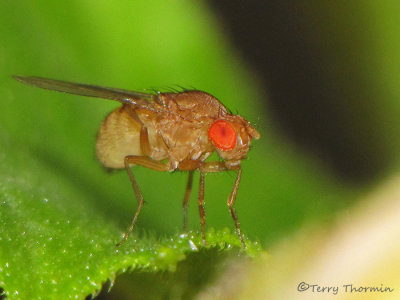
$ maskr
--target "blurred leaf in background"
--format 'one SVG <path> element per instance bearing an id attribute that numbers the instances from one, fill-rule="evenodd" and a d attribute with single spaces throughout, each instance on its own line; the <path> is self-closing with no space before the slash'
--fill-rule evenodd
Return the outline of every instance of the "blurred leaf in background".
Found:
<path id="1" fill-rule="evenodd" d="M 103 118 L 119 104 L 109 101 L 56 93 L 22 85 L 12 79 L 10 75 L 33 75 L 78 82 L 142 91 L 180 86 L 205 90 L 218 98 L 228 107 L 254 123 L 261 134 L 243 164 L 243 175 L 236 206 L 242 228 L 251 240 L 258 239 L 265 248 L 306 223 L 322 223 L 333 218 L 338 210 L 348 207 L 358 190 L 340 183 L 324 167 L 277 135 L 261 81 L 246 65 L 223 31 L 220 22 L 205 3 L 200 1 L 121 1 L 117 3 L 86 1 L 55 2 L 42 0 L 33 2 L 27 1 L 0 2 L 0 100 L 3 105 L 0 114 L 0 284 L 9 298 L 82 298 L 99 290 L 104 282 L 131 268 L 149 271 L 174 270 L 179 262 L 191 266 L 195 282 L 198 268 L 205 267 L 212 268 L 213 259 L 201 267 L 202 256 L 218 257 L 212 249 L 184 262 L 186 255 L 194 251 L 188 239 L 183 238 L 183 247 L 177 246 L 182 226 L 182 201 L 186 177 L 183 172 L 165 174 L 137 167 L 134 171 L 146 202 L 133 235 L 118 253 L 114 245 L 129 222 L 136 205 L 127 175 L 123 172 L 106 173 L 96 160 L 94 149 L 97 130 Z M 206 212 L 211 244 L 219 249 L 236 248 L 235 236 L 224 232 L 224 227 L 235 228 L 225 204 L 235 178 L 229 173 L 206 175 Z M 398 127 L 394 122 L 389 131 L 375 132 L 372 139 L 378 143 L 381 155 L 395 152 L 391 147 Z M 398 102 L 387 100 L 372 124 L 394 121 L 394 112 L 399 109 Z M 171 288 L 163 278 L 149 275 L 150 279 L 134 291 L 137 299 L 159 283 Z M 199 229 L 195 187 L 190 207 L 189 229 Z M 361 126 L 354 114 L 350 114 L 343 132 L 350 126 Z M 374 12 L 375 8 L 371 2 L 356 16 Z M 376 10 L 375 21 L 383 17 L 382 10 Z M 363 103 L 357 102 L 351 111 L 356 113 Z M 388 79 L 382 79 L 388 86 L 394 80 L 386 73 Z M 293 111 L 303 104 L 290 103 Z M 360 147 L 368 151 L 369 143 L 362 143 Z M 389 161 L 397 159 L 391 153 Z M 223 268 L 223 264 L 216 264 L 215 268 Z M 178 275 L 176 281 L 185 281 Z M 185 294 L 175 290 L 177 296 Z M 337 128 L 332 123 L 331 132 Z M 376 69 L 380 65 L 375 59 Z"/>
<path id="2" fill-rule="evenodd" d="M 399 3 L 395 1 L 310 1 L 305 2 L 291 1 L 248 1 L 244 4 L 237 1 L 211 1 L 216 11 L 224 18 L 226 30 L 231 32 L 233 42 L 256 72 L 260 83 L 268 87 L 270 115 L 283 134 L 305 149 L 318 157 L 347 184 L 368 184 L 397 169 L 399 154 L 399 90 L 398 86 L 400 57 L 398 53 L 399 41 L 398 37 L 399 21 L 397 15 L 400 9 Z"/>

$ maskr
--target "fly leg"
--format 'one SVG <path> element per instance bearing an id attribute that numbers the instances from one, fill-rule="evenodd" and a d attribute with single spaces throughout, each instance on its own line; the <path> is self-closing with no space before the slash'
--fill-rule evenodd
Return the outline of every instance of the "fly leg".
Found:
<path id="1" fill-rule="evenodd" d="M 164 163 L 150 159 L 150 158 L 142 156 L 125 156 L 124 162 L 125 168 L 128 174 L 135 194 L 138 204 L 138 206 L 135 214 L 127 231 L 121 241 L 116 245 L 118 246 L 122 245 L 127 239 L 129 235 L 132 231 L 136 223 L 139 214 L 141 210 L 144 203 L 143 197 L 139 187 L 129 166 L 129 165 L 134 164 L 140 165 L 154 170 L 161 171 L 169 171 L 169 167 Z"/>
<path id="2" fill-rule="evenodd" d="M 204 199 L 204 190 L 205 174 L 211 172 L 216 172 L 225 171 L 226 169 L 225 165 L 223 163 L 219 162 L 204 162 L 200 167 L 200 174 L 199 191 L 198 200 L 200 217 L 201 231 L 203 244 L 205 247 L 206 243 L 205 232 L 205 220 Z"/>
<path id="3" fill-rule="evenodd" d="M 190 198 L 190 194 L 192 189 L 193 175 L 194 170 L 190 170 L 192 171 L 189 171 L 188 179 L 185 193 L 183 203 L 183 218 L 184 216 L 183 225 L 183 229 L 185 233 L 187 230 L 187 211 L 188 203 Z"/>
<path id="4" fill-rule="evenodd" d="M 205 219 L 204 200 L 204 180 L 205 174 L 204 170 L 200 169 L 200 173 L 199 192 L 198 198 L 199 210 L 200 216 L 201 230 L 203 245 L 206 246 L 205 229 Z"/>
<path id="5" fill-rule="evenodd" d="M 234 209 L 234 204 L 239 186 L 241 177 L 242 170 L 240 167 L 238 170 L 237 177 L 234 184 L 232 191 L 229 198 L 227 202 L 227 206 L 228 204 L 233 219 L 235 223 L 237 234 L 239 238 L 243 248 L 244 250 L 246 247 L 246 245 L 244 241 L 243 235 L 240 228 L 240 223 L 239 223 L 235 208 Z"/>
<path id="6" fill-rule="evenodd" d="M 240 182 L 241 176 L 242 171 L 240 166 L 236 168 L 238 169 L 237 177 L 234 184 L 232 191 L 227 202 L 229 208 L 233 219 L 235 223 L 236 231 L 242 246 L 245 250 L 246 247 L 243 236 L 238 219 L 234 205 L 236 197 Z M 203 244 L 205 244 L 205 236 L 204 232 L 205 222 L 205 215 L 203 206 L 204 200 L 204 174 L 202 179 L 200 176 L 200 180 L 199 203 L 202 229 Z M 201 174 L 213 172 L 221 172 L 227 170 L 226 166 L 220 162 L 206 162 L 201 166 L 200 170 Z M 203 189 L 203 191 L 200 190 Z"/>

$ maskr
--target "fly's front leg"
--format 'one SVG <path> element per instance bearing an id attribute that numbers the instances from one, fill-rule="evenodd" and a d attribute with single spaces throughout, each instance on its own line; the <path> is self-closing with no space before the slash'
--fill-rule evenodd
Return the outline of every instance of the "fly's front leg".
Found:
<path id="1" fill-rule="evenodd" d="M 185 193 L 183 203 L 183 218 L 184 216 L 183 225 L 183 229 L 185 233 L 187 230 L 187 211 L 188 203 L 190 198 L 190 194 L 192 189 L 193 175 L 194 170 L 190 170 L 192 171 L 189 171 L 188 179 Z"/>
<path id="2" fill-rule="evenodd" d="M 242 170 L 240 167 L 238 170 L 237 177 L 234 184 L 233 188 L 227 203 L 229 207 L 232 217 L 235 223 L 237 234 L 238 235 L 243 248 L 245 249 L 246 247 L 243 236 L 241 231 L 240 226 L 236 212 L 234 208 L 234 204 L 239 186 L 241 177 Z"/>
<path id="3" fill-rule="evenodd" d="M 205 219 L 204 200 L 204 196 L 205 174 L 211 172 L 216 172 L 225 171 L 226 169 L 225 165 L 221 162 L 205 162 L 207 163 L 203 163 L 200 167 L 200 173 L 199 194 L 198 198 L 200 217 L 201 230 L 203 245 L 206 245 L 205 230 Z"/>
<path id="4" fill-rule="evenodd" d="M 229 198 L 227 202 L 227 204 L 230 210 L 233 220 L 234 220 L 237 233 L 243 248 L 245 249 L 246 247 L 242 233 L 240 228 L 240 224 L 237 216 L 236 211 L 234 208 L 234 204 L 239 186 L 242 172 L 240 165 L 237 169 L 238 170 L 237 177 L 234 184 L 232 191 Z M 220 172 L 225 171 L 227 170 L 226 165 L 220 162 L 205 162 L 201 169 L 202 170 L 207 173 L 212 172 Z M 200 204 L 200 200 L 199 198 L 199 202 Z"/>
<path id="5" fill-rule="evenodd" d="M 143 197 L 139 187 L 129 166 L 129 165 L 134 164 L 140 165 L 154 170 L 161 171 L 170 171 L 167 165 L 158 161 L 153 160 L 147 157 L 141 156 L 125 156 L 124 162 L 125 168 L 128 174 L 135 194 L 138 204 L 138 206 L 135 214 L 127 231 L 121 241 L 116 245 L 118 246 L 122 245 L 127 239 L 129 235 L 132 231 L 136 223 L 139 214 L 144 203 Z"/>
<path id="6" fill-rule="evenodd" d="M 200 174 L 199 191 L 198 202 L 199 206 L 200 220 L 201 226 L 201 230 L 203 245 L 206 246 L 205 231 L 205 219 L 204 200 L 204 185 L 205 173 L 201 168 L 200 170 Z"/>

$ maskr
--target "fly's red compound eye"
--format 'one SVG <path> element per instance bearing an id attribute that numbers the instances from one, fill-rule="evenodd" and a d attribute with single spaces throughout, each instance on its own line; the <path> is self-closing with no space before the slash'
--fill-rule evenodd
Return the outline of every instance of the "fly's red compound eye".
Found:
<path id="1" fill-rule="evenodd" d="M 208 133 L 210 139 L 211 139 L 217 148 L 224 150 L 231 150 L 235 147 L 236 143 L 237 135 L 235 128 L 228 122 L 223 120 L 216 120 L 211 126 Z"/>

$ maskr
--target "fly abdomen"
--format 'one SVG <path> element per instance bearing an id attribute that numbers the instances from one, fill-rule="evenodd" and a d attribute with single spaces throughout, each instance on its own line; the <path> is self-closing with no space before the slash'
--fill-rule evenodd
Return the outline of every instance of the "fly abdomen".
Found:
<path id="1" fill-rule="evenodd" d="M 111 112 L 103 122 L 97 136 L 96 151 L 98 158 L 104 166 L 111 168 L 124 168 L 124 158 L 128 155 L 143 155 L 140 144 L 140 133 L 142 125 L 129 114 L 123 106 Z"/>

